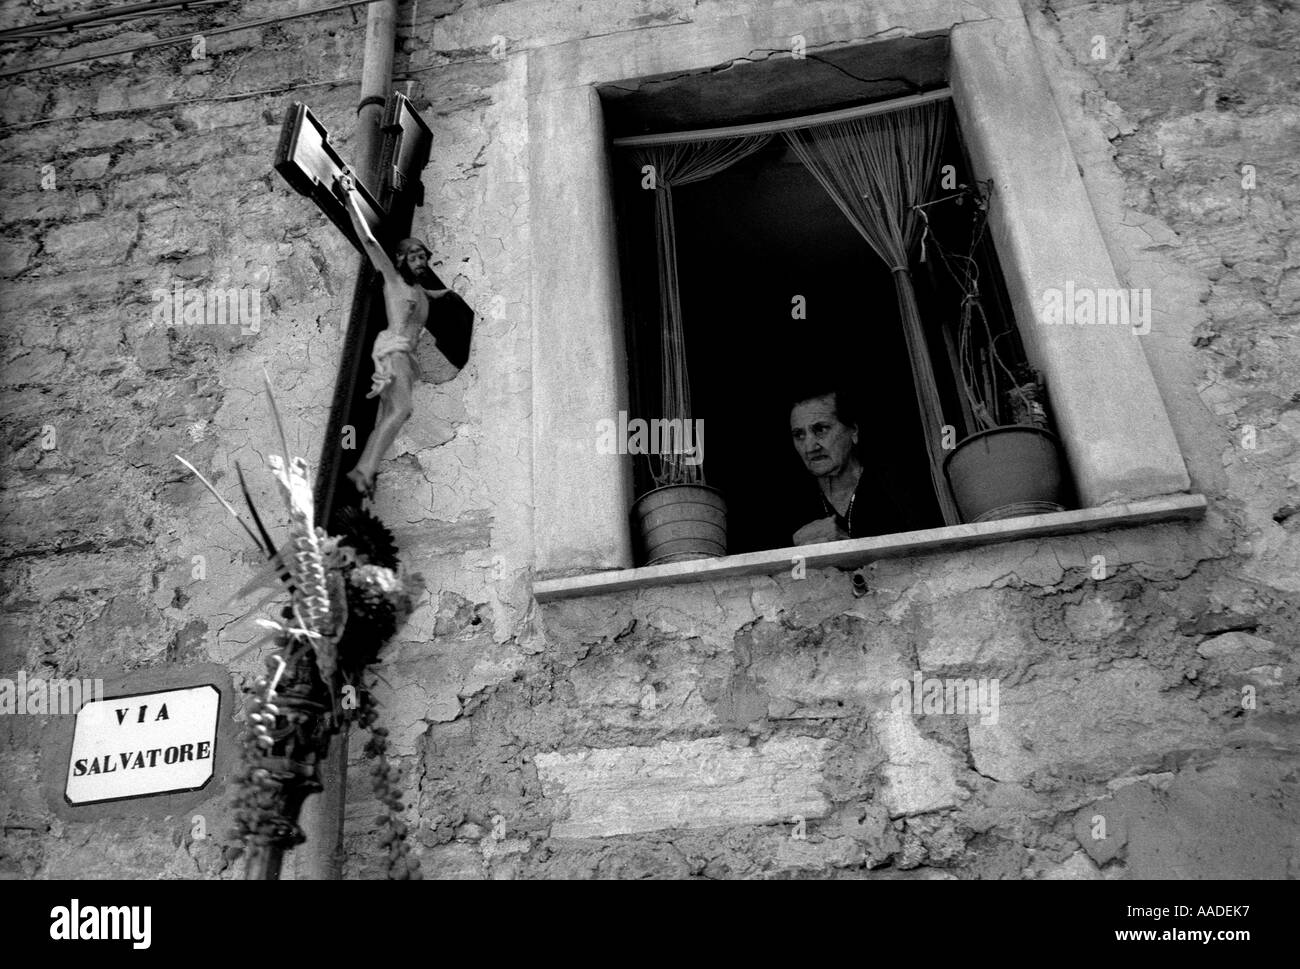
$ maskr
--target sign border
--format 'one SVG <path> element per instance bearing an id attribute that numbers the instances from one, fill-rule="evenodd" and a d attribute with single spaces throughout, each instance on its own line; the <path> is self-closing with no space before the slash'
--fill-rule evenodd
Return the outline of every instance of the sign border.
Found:
<path id="1" fill-rule="evenodd" d="M 105 702 L 126 697 L 135 698 L 207 687 L 217 693 L 216 719 L 213 728 L 213 750 L 209 775 L 202 784 L 195 787 L 174 789 L 78 802 L 73 802 L 67 792 L 67 785 L 71 778 L 72 754 L 75 745 L 77 721 L 74 717 L 71 741 L 68 750 L 68 761 L 63 788 L 63 797 L 69 808 L 82 808 L 111 803 L 136 800 L 149 797 L 165 797 L 202 791 L 217 778 L 218 745 L 221 739 L 221 716 L 225 698 L 220 688 L 207 681 L 185 686 L 168 687 L 150 691 L 118 693 L 83 702 L 81 710 L 93 702 Z"/>
<path id="2" fill-rule="evenodd" d="M 231 812 L 224 799 L 239 761 L 238 725 L 234 718 L 240 709 L 231 670 L 224 664 L 209 661 L 186 666 L 143 668 L 124 674 L 119 669 L 112 677 L 90 669 L 79 676 L 104 679 L 104 700 L 210 685 L 221 694 L 214 747 L 212 776 L 201 788 L 153 794 L 141 794 L 77 804 L 70 803 L 66 796 L 67 775 L 72 766 L 72 746 L 76 716 L 25 717 L 33 722 L 27 727 L 40 736 L 40 785 L 47 808 L 64 822 L 87 823 L 116 819 L 161 820 L 176 816 L 203 813 L 221 825 Z"/>

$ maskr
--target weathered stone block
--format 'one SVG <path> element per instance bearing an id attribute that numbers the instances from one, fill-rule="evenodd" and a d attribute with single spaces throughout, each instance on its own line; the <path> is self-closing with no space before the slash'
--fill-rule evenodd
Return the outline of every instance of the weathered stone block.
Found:
<path id="1" fill-rule="evenodd" d="M 1099 674 L 1082 671 L 1073 681 L 1059 677 L 1001 689 L 999 722 L 969 724 L 971 752 L 976 771 L 999 781 L 1024 781 L 1037 771 L 1066 772 L 1076 777 L 1103 778 L 1141 767 L 1152 768 L 1173 753 L 1217 745 L 1219 734 L 1190 697 L 1166 692 L 1163 674 L 1138 662 L 1126 662 Z"/>
<path id="2" fill-rule="evenodd" d="M 92 181 L 100 179 L 107 171 L 111 160 L 111 153 L 101 153 L 95 155 L 82 157 L 74 160 L 68 164 L 67 173 L 71 179 L 79 181 Z"/>
<path id="3" fill-rule="evenodd" d="M 691 641 L 651 641 L 640 647 L 609 647 L 584 659 L 568 673 L 573 687 L 575 705 L 567 711 L 570 722 L 579 731 L 592 724 L 658 731 L 715 725 L 719 719 L 714 708 L 730 699 L 725 686 L 732 668 L 731 654 L 709 655 L 707 651 L 692 648 Z M 764 699 L 754 711 L 759 718 L 765 715 L 768 703 Z"/>
<path id="4" fill-rule="evenodd" d="M 1078 851 L 1073 854 L 1065 861 L 1048 869 L 1040 876 L 1042 880 L 1103 880 L 1103 875 L 1083 851 Z"/>
<path id="5" fill-rule="evenodd" d="M 439 683 L 426 685 L 408 681 L 392 692 L 378 687 L 375 693 L 385 711 L 386 722 L 391 724 L 393 749 L 404 754 L 414 749 L 417 738 L 427 727 L 427 723 L 454 720 L 461 709 L 454 685 Z"/>
<path id="6" fill-rule="evenodd" d="M 924 736 L 911 716 L 889 713 L 876 715 L 874 721 L 879 741 L 886 753 L 887 761 L 883 768 L 885 783 L 882 798 L 892 817 L 921 813 L 956 806 L 966 795 L 958 781 L 958 774 L 963 768 L 955 751 Z"/>
<path id="7" fill-rule="evenodd" d="M 64 266 L 108 266 L 122 261 L 136 236 L 137 218 L 133 212 L 110 215 L 100 219 L 59 226 L 52 229 L 45 235 L 43 256 L 46 267 L 52 269 L 55 261 Z"/>
<path id="8" fill-rule="evenodd" d="M 694 741 L 666 741 L 651 747 L 620 747 L 539 754 L 535 760 L 545 796 L 556 803 L 558 819 L 552 827 L 553 837 L 572 838 L 601 837 L 674 828 L 697 828 L 786 822 L 793 816 L 823 816 L 830 806 L 819 786 L 821 765 L 831 744 L 830 740 L 797 737 L 772 740 L 758 747 L 734 747 L 721 737 Z"/>
<path id="9" fill-rule="evenodd" d="M 1078 604 L 1070 604 L 1065 607 L 1065 624 L 1076 640 L 1086 643 L 1101 643 L 1111 639 L 1125 627 L 1126 617 L 1122 606 L 1108 598 L 1091 594 Z"/>
<path id="10" fill-rule="evenodd" d="M 475 845 L 455 843 L 425 849 L 420 856 L 422 870 L 427 878 L 436 878 L 440 880 L 486 880 L 482 853 Z"/>
<path id="11" fill-rule="evenodd" d="M 96 554 L 66 554 L 50 561 L 33 564 L 27 580 L 32 593 L 43 598 L 52 598 L 62 593 L 88 593 L 98 590 L 121 592 L 139 588 L 143 577 L 147 577 L 149 572 L 147 559 L 137 554 L 133 555 L 119 551 Z"/>
<path id="12" fill-rule="evenodd" d="M 834 717 L 856 715 L 865 710 L 887 710 L 895 681 L 909 679 L 912 671 L 904 657 L 910 648 L 900 630 L 842 616 L 811 632 L 793 632 L 780 623 L 758 623 L 751 636 L 739 640 L 749 645 L 749 671 L 761 691 L 773 701 L 775 712 L 784 717 Z"/>
<path id="13" fill-rule="evenodd" d="M 14 222 L 30 222 L 79 220 L 102 211 L 102 202 L 94 192 L 86 191 L 76 192 L 69 186 L 60 185 L 58 190 L 30 192 L 10 197 L 5 206 L 5 216 Z"/>
<path id="14" fill-rule="evenodd" d="M 1138 879 L 1293 879 L 1300 871 L 1300 845 L 1295 836 L 1295 819 L 1300 806 L 1292 767 L 1251 758 L 1224 758 L 1205 768 L 1181 771 L 1165 791 L 1158 791 L 1145 784 L 1130 785 L 1117 792 L 1112 800 L 1082 810 L 1076 818 L 1076 835 L 1085 849 L 1100 865 L 1115 855 L 1105 844 L 1081 836 L 1091 814 L 1104 814 L 1113 828 L 1124 834 L 1129 878 Z M 1259 797 L 1261 791 L 1274 792 L 1268 797 Z"/>
<path id="15" fill-rule="evenodd" d="M 801 840 L 786 836 L 778 841 L 775 862 L 778 870 L 818 870 L 830 867 L 850 867 L 862 864 L 867 856 L 861 844 L 850 838 L 844 837 L 831 838 L 815 837 Z"/>
<path id="16" fill-rule="evenodd" d="M 1247 663 L 1267 658 L 1278 658 L 1288 652 L 1272 641 L 1250 634 L 1238 631 L 1232 631 L 1206 639 L 1197 646 L 1197 651 L 1201 656 L 1214 660 L 1229 660 L 1241 658 Z"/>
<path id="17" fill-rule="evenodd" d="M 26 269 L 30 264 L 31 258 L 37 250 L 37 244 L 26 239 L 2 239 L 0 243 L 0 276 L 14 276 Z"/>
<path id="18" fill-rule="evenodd" d="M 173 179 L 163 174 L 149 174 L 137 178 L 118 180 L 113 187 L 113 206 L 123 208 L 130 208 L 138 205 L 142 202 L 148 202 L 174 194 L 175 184 Z"/>
<path id="19" fill-rule="evenodd" d="M 921 671 L 927 674 L 952 669 L 968 670 L 980 666 L 1012 666 L 1032 658 L 1043 649 L 1032 627 L 1032 616 L 1022 607 L 1023 600 L 1017 593 L 999 590 L 976 590 L 962 595 L 937 597 L 918 610 L 919 631 L 916 649 Z"/>
<path id="20" fill-rule="evenodd" d="M 898 834 L 891 822 L 888 809 L 877 800 L 866 803 L 849 805 L 841 809 L 827 821 L 816 825 L 816 832 L 828 838 L 849 838 L 861 843 L 863 847 L 863 859 L 869 868 L 883 864 L 901 847 Z"/>
<path id="21" fill-rule="evenodd" d="M 16 358 L 3 366 L 0 377 L 6 385 L 15 386 L 50 383 L 63 373 L 67 356 L 62 350 L 45 350 L 37 349 Z"/>

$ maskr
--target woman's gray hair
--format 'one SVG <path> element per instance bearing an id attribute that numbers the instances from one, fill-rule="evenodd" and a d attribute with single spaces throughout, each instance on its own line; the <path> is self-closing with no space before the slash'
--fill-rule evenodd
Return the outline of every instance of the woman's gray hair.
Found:
<path id="1" fill-rule="evenodd" d="M 858 411 L 853 395 L 842 386 L 821 386 L 813 385 L 793 391 L 788 397 L 789 411 L 799 404 L 824 397 L 832 397 L 836 418 L 845 426 L 858 426 Z"/>

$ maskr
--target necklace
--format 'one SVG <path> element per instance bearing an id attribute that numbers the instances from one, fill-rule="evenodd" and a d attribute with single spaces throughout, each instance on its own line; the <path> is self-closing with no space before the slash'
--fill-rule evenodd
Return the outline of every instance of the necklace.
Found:
<path id="1" fill-rule="evenodd" d="M 852 533 L 852 517 L 853 507 L 856 497 L 856 485 L 854 491 L 851 496 L 844 515 L 840 515 L 831 503 L 828 497 L 822 492 L 821 495 L 824 506 L 830 515 L 843 522 L 845 530 L 851 537 Z"/>

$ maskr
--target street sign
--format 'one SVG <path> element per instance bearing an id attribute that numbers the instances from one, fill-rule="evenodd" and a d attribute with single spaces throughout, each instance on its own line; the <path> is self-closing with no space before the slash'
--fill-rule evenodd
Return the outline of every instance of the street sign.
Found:
<path id="1" fill-rule="evenodd" d="M 204 684 L 192 687 L 119 696 L 86 703 L 77 714 L 64 794 L 68 803 L 75 806 L 156 795 L 199 790 L 213 778 L 221 694 L 215 685 Z"/>

